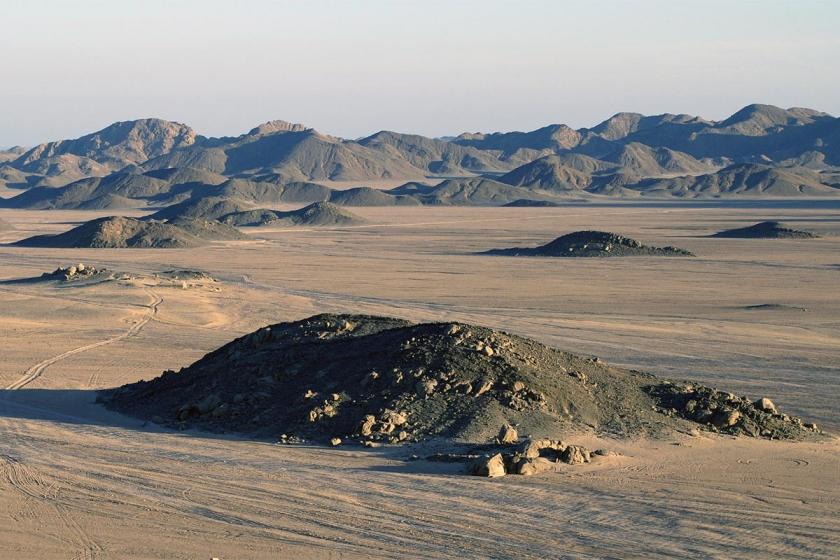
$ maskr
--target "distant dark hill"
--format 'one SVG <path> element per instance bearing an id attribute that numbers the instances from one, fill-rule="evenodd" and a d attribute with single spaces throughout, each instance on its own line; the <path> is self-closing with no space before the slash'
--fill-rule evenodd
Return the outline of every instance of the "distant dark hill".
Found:
<path id="1" fill-rule="evenodd" d="M 578 231 L 560 237 L 544 245 L 533 248 L 513 248 L 492 250 L 482 254 L 506 256 L 536 256 L 559 257 L 612 257 L 635 256 L 694 256 L 690 252 L 673 247 L 654 247 L 644 245 L 635 240 L 611 233 L 598 231 Z"/>
<path id="2" fill-rule="evenodd" d="M 100 210 L 123 209 L 142 207 L 142 204 L 138 200 L 124 197 L 118 195 L 106 194 L 81 202 L 75 206 L 75 209 L 82 210 Z"/>
<path id="3" fill-rule="evenodd" d="M 174 149 L 195 144 L 196 132 L 183 124 L 156 119 L 141 119 L 136 121 L 117 122 L 99 131 L 74 139 L 47 143 L 28 150 L 10 163 L 14 168 L 45 175 L 62 175 L 73 181 L 83 176 L 104 175 L 132 164 L 138 164 L 167 153 Z"/>
<path id="4" fill-rule="evenodd" d="M 500 160 L 495 154 L 475 148 L 441 140 L 428 138 L 417 135 L 403 134 L 387 131 L 382 131 L 366 138 L 359 140 L 359 144 L 386 154 L 395 159 L 404 158 L 413 166 L 430 174 L 461 175 L 474 172 L 511 170 L 514 162 Z"/>
<path id="5" fill-rule="evenodd" d="M 694 174 L 705 173 L 717 169 L 712 165 L 699 161 L 688 154 L 662 147 L 652 147 L 639 143 L 633 142 L 622 146 L 613 153 L 605 154 L 603 159 L 615 163 L 622 173 L 633 174 L 641 178 L 673 174 Z"/>
<path id="6" fill-rule="evenodd" d="M 245 179 L 231 179 L 224 183 L 207 190 L 207 195 L 226 198 L 233 198 L 260 204 L 289 203 L 309 203 L 329 200 L 334 190 L 322 185 L 308 182 L 294 182 L 284 183 L 281 177 L 274 175 L 256 176 L 251 180 Z"/>
<path id="7" fill-rule="evenodd" d="M 499 182 L 515 186 L 521 186 L 559 193 L 565 193 L 584 190 L 591 182 L 591 174 L 566 166 L 562 157 L 552 155 L 541 158 L 517 168 L 498 178 Z"/>
<path id="8" fill-rule="evenodd" d="M 712 237 L 735 238 L 772 238 L 776 239 L 785 238 L 801 239 L 806 238 L 815 238 L 819 236 L 807 231 L 792 229 L 777 221 L 765 221 L 746 227 L 726 230 L 713 234 Z"/>
<path id="9" fill-rule="evenodd" d="M 167 168 L 151 170 L 143 174 L 146 176 L 166 181 L 171 185 L 186 184 L 197 183 L 195 184 L 216 185 L 221 184 L 229 179 L 225 176 L 202 169 L 187 167 L 180 167 L 176 168 Z"/>
<path id="10" fill-rule="evenodd" d="M 236 137 L 206 138 L 177 123 L 154 119 L 117 123 L 81 138 L 43 144 L 27 151 L 0 151 L 0 187 L 23 189 L 60 187 L 85 181 L 72 192 L 39 191 L 27 198 L 1 204 L 21 208 L 67 208 L 168 205 L 198 196 L 219 196 L 263 203 L 287 202 L 306 203 L 329 200 L 333 193 L 311 186 L 315 181 L 358 181 L 360 187 L 377 180 L 423 181 L 433 176 L 457 180 L 489 180 L 565 197 L 576 190 L 603 196 L 634 198 L 647 196 L 692 197 L 832 196 L 831 185 L 840 182 L 840 119 L 819 111 L 757 104 L 745 107 L 719 123 L 690 115 L 618 113 L 595 126 L 576 130 L 559 123 L 524 132 L 467 133 L 445 139 L 383 131 L 355 141 L 327 135 L 300 124 L 272 120 Z M 477 193 L 459 197 L 440 192 L 438 198 L 418 184 L 387 194 L 427 197 L 427 204 L 501 204 L 533 196 L 490 194 L 496 188 L 483 184 Z M 358 192 L 345 195 L 347 204 L 394 204 L 394 199 Z M 739 166 L 762 166 L 772 169 L 776 176 L 738 179 Z M 108 181 L 92 186 L 91 178 L 109 178 L 113 175 L 142 177 L 131 188 Z M 459 182 L 460 188 L 473 189 L 475 183 Z M 746 174 L 759 176 L 760 167 Z M 451 184 L 440 188 L 458 190 Z"/>
<path id="11" fill-rule="evenodd" d="M 297 210 L 286 212 L 261 209 L 233 213 L 229 214 L 221 220 L 225 223 L 237 226 L 258 226 L 267 225 L 325 227 L 336 227 L 366 224 L 368 222 L 359 216 L 328 202 L 317 202 Z"/>
<path id="12" fill-rule="evenodd" d="M 280 132 L 302 132 L 310 129 L 301 123 L 292 123 L 281 120 L 273 120 L 264 123 L 250 130 L 247 134 L 247 136 L 256 136 L 272 134 Z"/>
<path id="13" fill-rule="evenodd" d="M 582 133 L 562 124 L 554 124 L 529 132 L 514 132 L 485 134 L 481 133 L 464 133 L 451 141 L 455 144 L 474 147 L 486 150 L 497 150 L 507 153 L 512 153 L 522 149 L 557 151 L 571 149 L 579 145 L 582 139 Z"/>
<path id="14" fill-rule="evenodd" d="M 417 205 L 421 204 L 419 200 L 412 196 L 393 194 L 386 191 L 375 189 L 368 187 L 359 187 L 346 190 L 332 191 L 328 201 L 341 206 L 398 206 Z"/>
<path id="15" fill-rule="evenodd" d="M 758 164 L 735 164 L 714 173 L 696 176 L 687 176 L 663 179 L 651 179 L 643 180 L 628 187 L 646 195 L 674 196 L 688 198 L 728 196 L 777 197 L 821 196 L 832 197 L 840 195 L 840 189 L 822 183 L 818 173 L 802 168 L 781 168 Z"/>
<path id="16" fill-rule="evenodd" d="M 217 220 L 230 214 L 251 210 L 251 206 L 235 199 L 216 197 L 203 197 L 199 198 L 192 198 L 180 203 L 162 209 L 149 216 L 150 219 L 157 220 L 190 219 Z"/>
<path id="17" fill-rule="evenodd" d="M 508 184 L 481 177 L 462 179 L 453 179 L 445 181 L 434 187 L 424 194 L 417 197 L 425 204 L 432 205 L 465 205 L 488 206 L 500 206 L 519 199 L 550 200 L 556 197 L 546 193 L 542 193 L 533 189 L 513 186 Z"/>
<path id="18" fill-rule="evenodd" d="M 761 136 L 769 134 L 781 128 L 792 126 L 799 126 L 812 124 L 819 120 L 833 118 L 826 113 L 804 108 L 796 108 L 784 109 L 769 105 L 753 104 L 745 107 L 723 121 L 715 124 L 714 128 L 722 133 L 752 136 Z"/>
<path id="19" fill-rule="evenodd" d="M 142 174 L 132 172 L 113 173 L 105 177 L 88 177 L 61 187 L 34 187 L 14 197 L 0 202 L 0 206 L 12 208 L 47 209 L 75 209 L 96 207 L 98 199 L 111 201 L 109 206 L 101 207 L 137 207 L 175 191 L 185 189 L 184 185 L 199 186 L 206 188 L 213 186 L 194 181 L 205 179 L 213 180 L 213 177 L 195 170 L 169 170 L 164 173 L 155 172 Z M 128 203 L 125 199 L 134 199 Z M 116 206 L 122 203 L 126 206 Z"/>
<path id="20" fill-rule="evenodd" d="M 0 165 L 18 158 L 28 150 L 20 146 L 16 146 L 8 149 L 0 149 Z"/>
<path id="21" fill-rule="evenodd" d="M 612 116 L 589 130 L 610 141 L 620 140 L 640 130 L 646 130 L 658 127 L 664 124 L 688 124 L 693 123 L 712 124 L 697 117 L 686 115 L 664 114 L 651 116 L 647 116 L 637 113 L 622 112 Z"/>
<path id="22" fill-rule="evenodd" d="M 512 202 L 502 205 L 508 207 L 557 207 L 562 205 L 557 202 L 546 200 L 519 199 Z"/>
<path id="23" fill-rule="evenodd" d="M 152 221 L 144 221 L 123 217 L 107 217 L 90 221 L 68 231 L 57 235 L 40 235 L 17 241 L 15 245 L 27 247 L 73 248 L 184 248 L 201 246 L 211 241 L 244 239 L 248 237 L 230 226 L 216 222 L 200 220 L 180 220 L 168 223 Z"/>
<path id="24" fill-rule="evenodd" d="M 344 140 L 321 134 L 311 129 L 302 130 L 276 131 L 269 134 L 246 135 L 218 145 L 199 145 L 177 150 L 146 163 L 145 168 L 175 167 L 192 166 L 227 175 L 273 171 L 281 174 L 291 180 L 361 180 L 400 177 L 422 177 L 425 172 L 398 155 L 368 148 L 356 142 Z"/>

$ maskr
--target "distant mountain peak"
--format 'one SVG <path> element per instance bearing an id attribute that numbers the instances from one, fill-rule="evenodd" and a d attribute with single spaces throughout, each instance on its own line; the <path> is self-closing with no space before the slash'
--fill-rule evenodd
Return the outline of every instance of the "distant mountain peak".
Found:
<path id="1" fill-rule="evenodd" d="M 716 125 L 717 128 L 729 128 L 738 133 L 749 135 L 761 135 L 767 130 L 775 127 L 788 126 L 796 126 L 808 124 L 824 118 L 832 118 L 829 114 L 811 109 L 797 107 L 786 109 L 767 104 L 751 104 L 744 107 Z"/>
<path id="2" fill-rule="evenodd" d="M 299 123 L 293 123 L 282 120 L 271 120 L 259 125 L 248 132 L 248 136 L 253 136 L 280 133 L 283 132 L 302 132 L 310 129 L 311 128 Z"/>

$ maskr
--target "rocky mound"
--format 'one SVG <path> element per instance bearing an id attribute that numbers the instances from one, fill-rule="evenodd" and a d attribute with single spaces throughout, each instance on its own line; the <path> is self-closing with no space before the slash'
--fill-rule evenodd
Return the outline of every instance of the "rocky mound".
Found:
<path id="1" fill-rule="evenodd" d="M 326 227 L 349 226 L 364 224 L 366 220 L 357 215 L 328 202 L 317 202 L 297 210 L 285 212 L 262 209 L 233 213 L 224 217 L 222 221 L 227 224 L 239 226 L 255 226 L 268 225 Z"/>
<path id="2" fill-rule="evenodd" d="M 505 207 L 558 207 L 562 205 L 560 203 L 548 200 L 517 199 L 517 200 L 508 203 L 503 205 Z"/>
<path id="3" fill-rule="evenodd" d="M 598 231 L 579 231 L 562 236 L 544 245 L 533 248 L 519 248 L 497 249 L 486 252 L 484 254 L 511 256 L 587 257 L 657 256 L 694 256 L 688 251 L 671 246 L 663 247 L 646 246 L 635 240 L 611 233 Z"/>
<path id="4" fill-rule="evenodd" d="M 18 241 L 15 245 L 31 247 L 78 248 L 184 248 L 201 246 L 211 241 L 244 239 L 248 237 L 230 226 L 213 221 L 197 220 L 176 220 L 172 222 L 145 221 L 124 217 L 104 217 L 86 222 L 66 232 L 55 235 L 38 235 Z"/>
<path id="5" fill-rule="evenodd" d="M 765 221 L 747 227 L 725 230 L 712 235 L 712 237 L 737 238 L 771 238 L 775 239 L 788 238 L 794 238 L 798 239 L 819 237 L 814 234 L 803 230 L 792 229 L 777 221 Z"/>
<path id="6" fill-rule="evenodd" d="M 767 437 L 804 437 L 815 432 L 796 421 L 760 409 L 722 427 L 691 415 L 673 413 L 672 385 L 648 374 L 619 368 L 549 348 L 536 341 L 481 327 L 455 323 L 415 324 L 399 319 L 358 315 L 318 315 L 305 320 L 269 326 L 229 343 L 178 372 L 170 371 L 151 381 L 141 381 L 101 393 L 100 400 L 112 409 L 174 427 L 243 433 L 290 441 L 311 440 L 338 443 L 349 439 L 368 443 L 414 441 L 442 438 L 484 444 L 496 437 L 500 426 L 510 424 L 533 438 L 550 438 L 569 430 L 584 430 L 623 436 L 656 435 L 699 428 L 754 435 L 745 418 L 761 427 L 755 435 Z M 692 386 L 692 390 L 717 395 L 713 390 Z M 704 400 L 702 407 L 718 410 Z"/>

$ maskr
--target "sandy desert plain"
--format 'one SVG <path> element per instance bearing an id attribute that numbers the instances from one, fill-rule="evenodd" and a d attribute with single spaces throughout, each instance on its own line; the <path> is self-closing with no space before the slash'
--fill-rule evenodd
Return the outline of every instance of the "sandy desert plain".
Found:
<path id="1" fill-rule="evenodd" d="M 541 476 L 493 479 L 465 476 L 456 465 L 407 460 L 412 447 L 296 446 L 190 431 L 178 432 L 109 412 L 95 402 L 95 391 L 178 369 L 236 337 L 266 325 L 327 311 L 391 315 L 417 321 L 459 320 L 528 336 L 561 349 L 670 377 L 693 379 L 740 394 L 771 397 L 779 407 L 836 435 L 840 429 L 840 203 L 772 204 L 574 204 L 553 208 L 398 207 L 353 209 L 371 225 L 334 229 L 286 230 L 268 227 L 250 230 L 254 240 L 219 243 L 201 249 L 40 249 L 0 246 L 0 486 L 0 558 L 479 558 L 836 558 L 840 550 L 840 442 L 833 435 L 815 443 L 683 434 L 664 439 L 600 440 L 588 433 L 569 436 L 577 442 L 622 453 Z M 537 244 L 578 229 L 603 229 L 659 245 L 675 245 L 696 252 L 696 258 L 549 259 L 479 256 L 474 253 L 496 247 Z M 4 244 L 36 233 L 56 232 L 109 212 L 0 210 L 0 217 L 18 229 L 0 234 Z M 818 240 L 715 239 L 709 233 L 774 218 L 821 234 Z M 11 282 L 78 262 L 131 274 L 131 280 L 88 284 Z M 200 269 L 219 281 L 187 288 L 155 280 L 154 273 L 172 269 Z"/>

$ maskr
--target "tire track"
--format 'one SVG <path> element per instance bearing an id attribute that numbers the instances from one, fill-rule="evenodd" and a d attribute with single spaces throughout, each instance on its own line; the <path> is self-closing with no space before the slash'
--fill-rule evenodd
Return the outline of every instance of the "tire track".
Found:
<path id="1" fill-rule="evenodd" d="M 147 292 L 153 301 L 145 307 L 149 310 L 143 318 L 126 331 L 118 335 L 101 341 L 76 348 L 47 359 L 29 368 L 21 378 L 6 387 L 7 390 L 18 390 L 28 385 L 40 377 L 47 368 L 54 364 L 71 356 L 123 340 L 139 333 L 152 319 L 157 314 L 159 306 L 164 300 L 151 290 L 147 288 Z M 94 375 L 89 381 L 89 385 L 95 382 Z"/>

